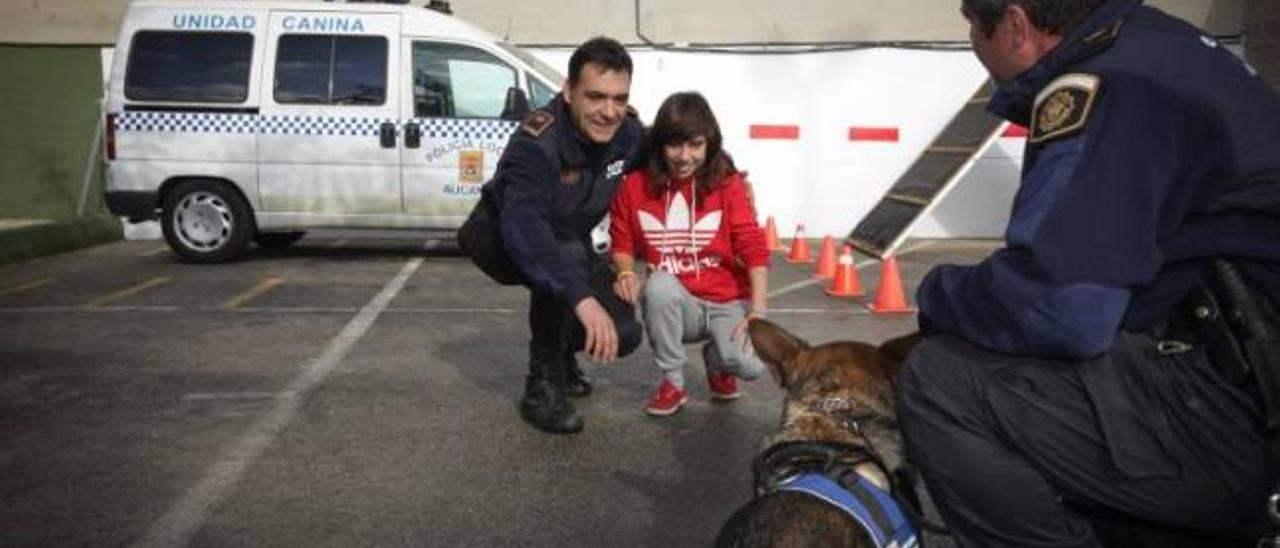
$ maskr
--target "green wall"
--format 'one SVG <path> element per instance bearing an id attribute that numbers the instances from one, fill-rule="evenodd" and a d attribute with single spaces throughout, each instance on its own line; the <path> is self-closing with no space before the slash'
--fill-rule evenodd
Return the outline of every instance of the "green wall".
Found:
<path id="1" fill-rule="evenodd" d="M 0 46 L 0 179 L 0 219 L 56 219 L 74 216 L 80 199 L 85 167 L 98 123 L 99 108 L 97 104 L 102 90 L 100 48 L 94 47 Z M 102 211 L 100 170 L 95 164 L 95 175 L 85 209 L 86 215 Z"/>

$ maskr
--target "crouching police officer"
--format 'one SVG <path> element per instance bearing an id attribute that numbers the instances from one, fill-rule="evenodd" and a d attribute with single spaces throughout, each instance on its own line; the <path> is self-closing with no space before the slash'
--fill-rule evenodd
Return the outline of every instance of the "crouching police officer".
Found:
<path id="1" fill-rule="evenodd" d="M 570 56 L 568 77 L 561 94 L 526 118 L 510 140 L 498 164 L 494 179 L 484 187 L 499 210 L 502 241 L 531 293 L 529 320 L 531 335 L 528 378 L 520 407 L 521 417 L 541 430 L 557 433 L 580 432 L 585 425 L 565 396 L 589 394 L 591 387 L 575 361 L 575 352 L 582 350 L 595 360 L 606 362 L 633 352 L 643 336 L 632 306 L 618 299 L 611 289 L 614 274 L 604 257 L 593 249 L 591 232 L 604 218 L 622 174 L 638 145 L 644 129 L 628 106 L 632 61 L 617 41 L 600 37 L 585 42 Z"/>
<path id="2" fill-rule="evenodd" d="M 1250 67 L 1199 30 L 1135 0 L 962 0 L 975 53 L 1000 85 L 988 109 L 1030 129 L 1021 183 L 1002 248 L 975 266 L 940 265 L 923 279 L 917 295 L 924 341 L 914 348 L 899 379 L 898 410 L 908 455 L 920 469 L 944 518 L 962 545 L 976 547 L 1100 547 L 1112 522 L 1185 537 L 1206 537 L 1213 546 L 1252 546 L 1267 530 L 1265 500 L 1276 486 L 1277 472 L 1268 470 L 1268 442 L 1276 423 L 1276 330 L 1273 303 L 1280 303 L 1280 100 Z"/>

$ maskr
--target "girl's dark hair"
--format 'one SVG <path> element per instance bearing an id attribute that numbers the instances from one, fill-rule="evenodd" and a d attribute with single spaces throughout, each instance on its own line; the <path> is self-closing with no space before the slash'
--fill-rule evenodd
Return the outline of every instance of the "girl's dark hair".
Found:
<path id="1" fill-rule="evenodd" d="M 698 137 L 704 137 L 707 142 L 705 163 L 694 175 L 695 182 L 700 190 L 708 190 L 721 183 L 736 170 L 722 147 L 723 139 L 719 125 L 706 99 L 698 92 L 681 92 L 670 95 L 660 106 L 650 129 L 642 155 L 647 159 L 648 189 L 651 194 L 658 195 L 665 191 L 670 178 L 664 151 L 666 146 L 688 142 Z"/>
<path id="2" fill-rule="evenodd" d="M 1061 35 L 1069 34 L 1073 30 L 1098 7 L 1103 4 L 1105 0 L 962 0 L 962 9 L 967 15 L 976 19 L 978 28 L 988 37 L 992 34 L 1008 6 L 1017 5 L 1026 10 L 1034 25 L 1041 30 Z"/>

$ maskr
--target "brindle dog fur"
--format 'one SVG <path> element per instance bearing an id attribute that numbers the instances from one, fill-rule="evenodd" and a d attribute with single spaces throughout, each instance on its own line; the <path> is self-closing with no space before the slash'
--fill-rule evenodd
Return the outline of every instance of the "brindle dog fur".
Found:
<path id="1" fill-rule="evenodd" d="M 813 346 L 773 323 L 754 319 L 748 329 L 756 352 L 768 364 L 775 379 L 786 392 L 780 430 L 764 439 L 764 449 L 790 442 L 828 442 L 856 448 L 877 456 L 888 470 L 897 470 L 902 465 L 902 453 L 893 402 L 893 383 L 905 357 L 920 339 L 918 332 L 876 346 L 856 341 L 840 341 Z M 756 498 L 733 515 L 718 535 L 717 548 L 761 548 L 872 547 L 874 542 L 849 515 L 810 495 L 776 490 Z M 882 488 L 888 488 L 889 480 L 877 465 L 862 463 L 853 469 Z"/>

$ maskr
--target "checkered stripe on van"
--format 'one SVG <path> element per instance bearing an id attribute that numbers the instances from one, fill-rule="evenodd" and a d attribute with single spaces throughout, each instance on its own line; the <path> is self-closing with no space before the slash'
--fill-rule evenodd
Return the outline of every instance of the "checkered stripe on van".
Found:
<path id="1" fill-rule="evenodd" d="M 377 136 L 381 124 L 385 122 L 397 123 L 395 119 L 360 118 L 356 117 L 294 116 L 265 116 L 250 114 L 201 113 L 178 112 L 125 112 L 116 117 L 116 130 L 122 132 L 244 133 L 350 136 Z"/>
<path id="2" fill-rule="evenodd" d="M 122 132 L 186 132 L 209 133 L 252 133 L 257 130 L 258 115 L 248 114 L 195 113 L 171 112 L 123 112 L 116 117 L 116 130 Z"/>
<path id="3" fill-rule="evenodd" d="M 254 133 L 277 135 L 377 136 L 381 125 L 386 122 L 397 123 L 397 133 L 404 128 L 394 119 L 312 116 L 266 116 L 250 114 L 126 111 L 116 117 L 116 131 L 125 132 Z M 476 119 L 422 118 L 412 120 L 421 126 L 424 138 L 468 139 L 506 141 L 519 123 L 505 120 Z"/>
<path id="4" fill-rule="evenodd" d="M 267 134 L 292 134 L 315 135 L 350 136 L 377 136 L 381 125 L 386 122 L 397 123 L 394 119 L 361 118 L 353 117 L 294 116 L 260 116 L 260 133 Z"/>
<path id="5" fill-rule="evenodd" d="M 476 119 L 423 118 L 411 120 L 417 123 L 422 127 L 423 138 L 473 139 L 506 141 L 515 130 L 518 124 L 517 122 L 502 120 Z"/>

